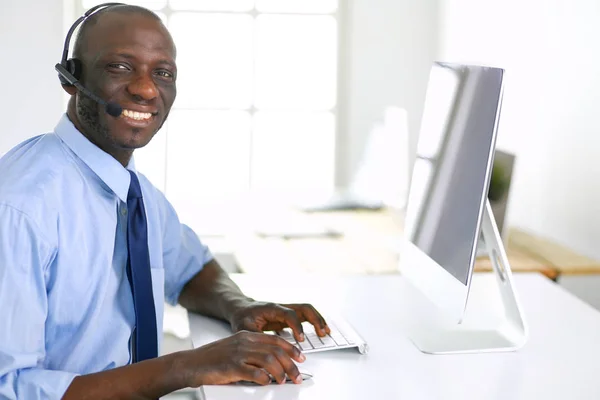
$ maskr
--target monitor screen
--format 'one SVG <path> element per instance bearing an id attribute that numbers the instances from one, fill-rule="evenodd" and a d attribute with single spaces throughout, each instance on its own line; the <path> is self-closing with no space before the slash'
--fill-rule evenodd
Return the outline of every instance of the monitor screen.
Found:
<path id="1" fill-rule="evenodd" d="M 405 237 L 458 280 L 466 285 L 474 262 L 476 239 L 479 235 L 480 223 L 487 191 L 495 141 L 497 120 L 501 99 L 503 70 L 495 68 L 437 63 L 431 69 L 408 202 L 405 224 Z"/>

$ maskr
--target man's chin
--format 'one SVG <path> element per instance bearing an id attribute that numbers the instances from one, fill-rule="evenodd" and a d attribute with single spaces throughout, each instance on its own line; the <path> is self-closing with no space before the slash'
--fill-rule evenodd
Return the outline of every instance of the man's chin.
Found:
<path id="1" fill-rule="evenodd" d="M 140 149 L 148 145 L 152 138 L 152 137 L 136 135 L 128 138 L 120 138 L 116 140 L 119 147 L 124 150 L 132 150 Z"/>
<path id="2" fill-rule="evenodd" d="M 123 149 L 132 150 L 141 148 L 147 145 L 153 138 L 157 131 L 155 127 L 151 126 L 144 128 L 140 128 L 116 126 L 110 126 L 110 135 L 112 138 L 113 142 Z"/>

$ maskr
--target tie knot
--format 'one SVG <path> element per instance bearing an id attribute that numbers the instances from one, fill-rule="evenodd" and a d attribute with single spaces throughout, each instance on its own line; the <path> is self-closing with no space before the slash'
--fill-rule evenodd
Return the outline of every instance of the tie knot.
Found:
<path id="1" fill-rule="evenodd" d="M 130 172 L 131 180 L 130 185 L 128 193 L 128 199 L 137 198 L 142 198 L 142 193 L 138 178 L 136 174 L 132 171 L 128 170 L 129 174 Z"/>

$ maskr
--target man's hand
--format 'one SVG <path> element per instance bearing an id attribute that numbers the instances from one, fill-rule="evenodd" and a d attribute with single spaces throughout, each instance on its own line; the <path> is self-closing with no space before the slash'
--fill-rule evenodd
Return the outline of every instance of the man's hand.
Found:
<path id="1" fill-rule="evenodd" d="M 220 385 L 243 381 L 254 382 L 265 386 L 271 382 L 269 374 L 279 383 L 285 383 L 286 375 L 296 383 L 302 383 L 302 378 L 296 365 L 293 361 L 302 362 L 306 359 L 297 348 L 278 336 L 251 332 L 238 332 L 232 336 L 216 341 L 186 353 L 182 371 L 186 376 L 189 387 L 196 387 L 203 385 Z"/>
<path id="2" fill-rule="evenodd" d="M 301 323 L 307 321 L 313 325 L 317 334 L 322 337 L 330 333 L 330 329 L 323 318 L 311 304 L 278 304 L 252 301 L 241 307 L 234 313 L 231 319 L 231 324 L 234 332 L 244 330 L 257 332 L 270 331 L 278 331 L 289 326 L 292 330 L 297 341 L 304 341 L 304 335 Z"/>
<path id="3" fill-rule="evenodd" d="M 292 330 L 297 341 L 304 341 L 301 323 L 307 321 L 313 325 L 317 334 L 322 337 L 331 332 L 322 316 L 310 304 L 278 304 L 259 302 L 245 296 L 224 270 L 219 265 L 214 259 L 204 265 L 203 269 L 186 284 L 179 299 L 180 304 L 189 311 L 221 319 L 229 322 L 234 332 L 245 330 L 257 332 L 270 331 L 277 331 L 289 326 Z"/>

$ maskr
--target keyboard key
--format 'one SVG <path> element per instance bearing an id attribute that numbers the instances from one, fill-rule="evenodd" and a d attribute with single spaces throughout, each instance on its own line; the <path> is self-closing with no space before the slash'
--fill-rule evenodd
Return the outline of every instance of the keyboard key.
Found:
<path id="1" fill-rule="evenodd" d="M 341 333 L 332 330 L 330 335 L 328 336 L 333 340 L 334 340 L 336 344 L 340 346 L 347 345 L 348 343 L 347 341 Z"/>
<path id="2" fill-rule="evenodd" d="M 321 338 L 317 336 L 319 335 L 313 334 L 307 336 L 307 340 L 308 339 L 315 349 L 333 347 L 337 346 L 333 340 L 329 341 L 326 341 L 326 338 Z M 329 338 L 327 337 L 327 339 L 331 339 Z"/>
<path id="3" fill-rule="evenodd" d="M 329 336 L 325 336 L 325 337 L 320 338 L 325 347 L 334 347 L 338 344 L 337 343 L 334 339 Z"/>
<path id="4" fill-rule="evenodd" d="M 298 345 L 299 345 L 301 350 L 305 351 L 306 350 L 312 350 L 313 348 L 313 346 L 306 340 L 302 342 L 299 342 Z"/>
<path id="5" fill-rule="evenodd" d="M 276 334 L 302 351 L 317 350 L 321 349 L 352 346 L 355 345 L 353 338 L 352 340 L 353 335 L 347 335 L 344 331 L 352 332 L 352 329 L 342 322 L 342 330 L 335 322 L 328 320 L 328 325 L 331 330 L 330 334 L 323 337 L 319 337 L 315 330 L 313 325 L 307 322 L 303 322 L 302 325 L 305 337 L 305 342 L 297 342 L 293 335 L 293 331 L 289 328 L 284 328 L 283 330 L 275 332 L 264 332 L 270 334 Z"/>

